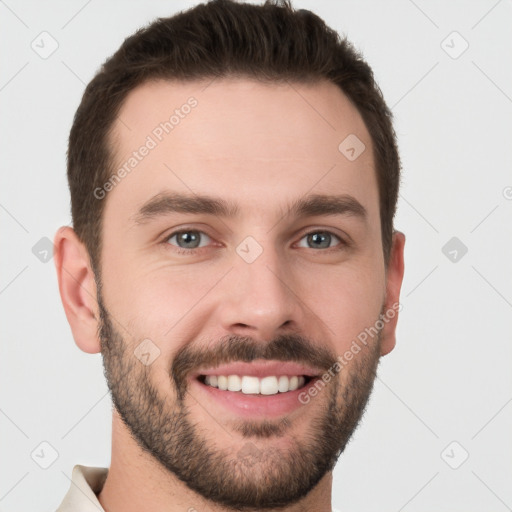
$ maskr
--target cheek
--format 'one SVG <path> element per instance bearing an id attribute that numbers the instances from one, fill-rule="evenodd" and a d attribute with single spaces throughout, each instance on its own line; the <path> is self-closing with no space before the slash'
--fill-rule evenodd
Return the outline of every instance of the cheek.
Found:
<path id="1" fill-rule="evenodd" d="M 328 332 L 332 337 L 337 353 L 343 352 L 361 332 L 373 325 L 378 318 L 383 304 L 384 276 L 372 264 L 364 265 L 347 265 L 332 270 L 328 273 L 323 269 L 309 273 L 305 289 L 310 289 L 310 294 L 304 294 L 304 299 L 322 320 L 328 328 Z"/>
<path id="2" fill-rule="evenodd" d="M 161 350 L 161 354 L 167 359 L 184 343 L 190 342 L 199 326 L 196 320 L 207 302 L 202 300 L 223 274 L 207 265 L 173 268 L 160 261 L 145 261 L 139 265 L 134 264 L 135 259 L 119 258 L 111 273 L 104 272 L 104 296 L 107 306 L 115 318 L 126 328 L 134 344 L 147 338 L 155 342 Z"/>
<path id="3" fill-rule="evenodd" d="M 187 296 L 195 289 L 190 285 L 195 276 L 190 272 L 181 268 L 169 268 L 161 258 L 149 257 L 141 257 L 140 253 L 118 252 L 105 259 L 103 267 L 103 278 L 105 295 L 112 310 L 116 309 L 121 316 L 136 318 L 157 318 L 161 316 L 168 316 L 168 323 L 172 322 L 172 318 L 181 305 L 187 302 Z"/>

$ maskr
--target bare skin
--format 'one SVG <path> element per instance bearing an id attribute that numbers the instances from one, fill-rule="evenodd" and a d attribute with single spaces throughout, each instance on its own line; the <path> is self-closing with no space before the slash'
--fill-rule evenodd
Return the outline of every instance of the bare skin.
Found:
<path id="1" fill-rule="evenodd" d="M 326 82 L 312 85 L 266 85 L 246 79 L 216 80 L 207 87 L 202 82 L 174 83 L 161 81 L 142 85 L 129 94 L 113 130 L 117 170 L 162 122 L 193 95 L 198 104 L 106 195 L 103 222 L 101 263 L 103 300 L 117 328 L 129 342 L 131 353 L 142 339 L 153 339 L 161 352 L 150 368 L 152 382 L 172 409 L 177 397 L 167 373 L 177 351 L 190 344 L 200 350 L 227 335 L 249 336 L 263 344 L 282 334 L 299 333 L 334 354 L 344 354 L 358 334 L 374 324 L 380 313 L 398 303 L 404 270 L 403 255 L 405 236 L 395 231 L 389 266 L 384 265 L 378 195 L 371 139 L 359 113 L 335 85 Z M 193 491 L 139 446 L 117 412 L 113 414 L 111 467 L 99 499 L 106 512 L 198 510 L 212 512 L 229 510 Z M 55 234 L 56 260 L 62 302 L 78 348 L 89 353 L 99 353 L 97 287 L 85 248 L 71 228 L 63 227 Z M 234 427 L 241 417 L 198 396 L 184 398 L 191 420 L 200 427 L 205 444 L 236 454 L 247 442 Z M 238 205 L 238 216 L 226 217 L 201 213 L 168 213 L 137 223 L 137 213 L 147 201 L 164 192 L 215 197 Z M 322 392 L 287 416 L 291 423 L 285 436 L 254 440 L 259 450 L 291 450 L 297 440 L 307 444 L 312 421 L 324 412 L 330 393 Z M 298 216 L 286 213 L 291 202 L 313 194 L 349 196 L 365 208 L 365 216 L 350 214 Z M 289 512 L 331 510 L 332 471 L 328 472 L 303 499 L 279 510 Z M 176 237 L 168 238 L 179 229 L 204 232 L 200 248 L 181 254 Z M 398 313 L 383 326 L 378 350 L 381 357 L 394 349 Z M 358 158 L 350 162 L 337 147 L 350 134 L 355 134 L 367 147 Z M 236 249 L 248 236 L 257 241 L 263 252 L 249 264 Z M 329 248 L 309 247 L 308 233 L 331 232 Z M 331 384 L 342 389 L 357 365 L 357 354 Z M 252 469 L 255 479 L 267 471 L 264 461 Z M 251 252 L 258 246 L 245 246 Z"/>

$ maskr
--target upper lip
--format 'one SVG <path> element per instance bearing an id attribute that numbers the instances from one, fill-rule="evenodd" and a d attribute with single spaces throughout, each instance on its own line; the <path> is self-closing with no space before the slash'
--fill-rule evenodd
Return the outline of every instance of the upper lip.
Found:
<path id="1" fill-rule="evenodd" d="M 200 376 L 213 375 L 219 376 L 222 375 L 227 376 L 231 375 L 248 376 L 254 376 L 259 378 L 263 378 L 269 376 L 280 376 L 284 375 L 293 376 L 302 376 L 315 377 L 321 374 L 323 370 L 309 366 L 293 362 L 279 361 L 266 361 L 264 362 L 235 362 L 218 366 L 219 367 L 203 369 L 193 373 L 191 377 L 196 378 Z"/>

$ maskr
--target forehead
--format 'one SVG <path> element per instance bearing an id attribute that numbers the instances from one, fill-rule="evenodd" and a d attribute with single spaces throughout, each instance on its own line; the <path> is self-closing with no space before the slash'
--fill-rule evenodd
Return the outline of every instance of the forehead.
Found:
<path id="1" fill-rule="evenodd" d="M 107 196 L 106 218 L 109 210 L 115 209 L 117 217 L 129 218 L 148 199 L 164 190 L 220 196 L 241 204 L 244 209 L 263 215 L 279 202 L 288 203 L 307 193 L 351 193 L 358 196 L 370 213 L 377 209 L 378 196 L 370 136 L 358 111 L 336 85 L 329 82 L 268 84 L 249 79 L 231 78 L 205 81 L 153 81 L 139 86 L 128 95 L 113 126 L 111 134 L 115 174 L 121 178 L 113 180 Z"/>

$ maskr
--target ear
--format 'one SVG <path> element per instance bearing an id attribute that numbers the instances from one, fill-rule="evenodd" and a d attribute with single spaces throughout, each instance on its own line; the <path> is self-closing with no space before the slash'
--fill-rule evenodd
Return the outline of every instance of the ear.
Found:
<path id="1" fill-rule="evenodd" d="M 386 296 L 383 314 L 386 316 L 387 321 L 385 321 L 381 336 L 381 356 L 388 354 L 395 347 L 396 341 L 396 327 L 398 319 L 400 293 L 404 272 L 404 254 L 405 236 L 402 232 L 394 231 L 392 241 L 392 246 L 386 276 Z"/>
<path id="2" fill-rule="evenodd" d="M 57 232 L 54 239 L 54 246 L 55 250 L 54 259 L 56 267 L 60 294 L 66 316 L 71 328 L 75 342 L 80 349 L 87 353 L 99 353 L 101 347 L 98 335 L 99 315 L 94 274 L 90 265 L 88 251 L 71 227 L 63 226 Z"/>

